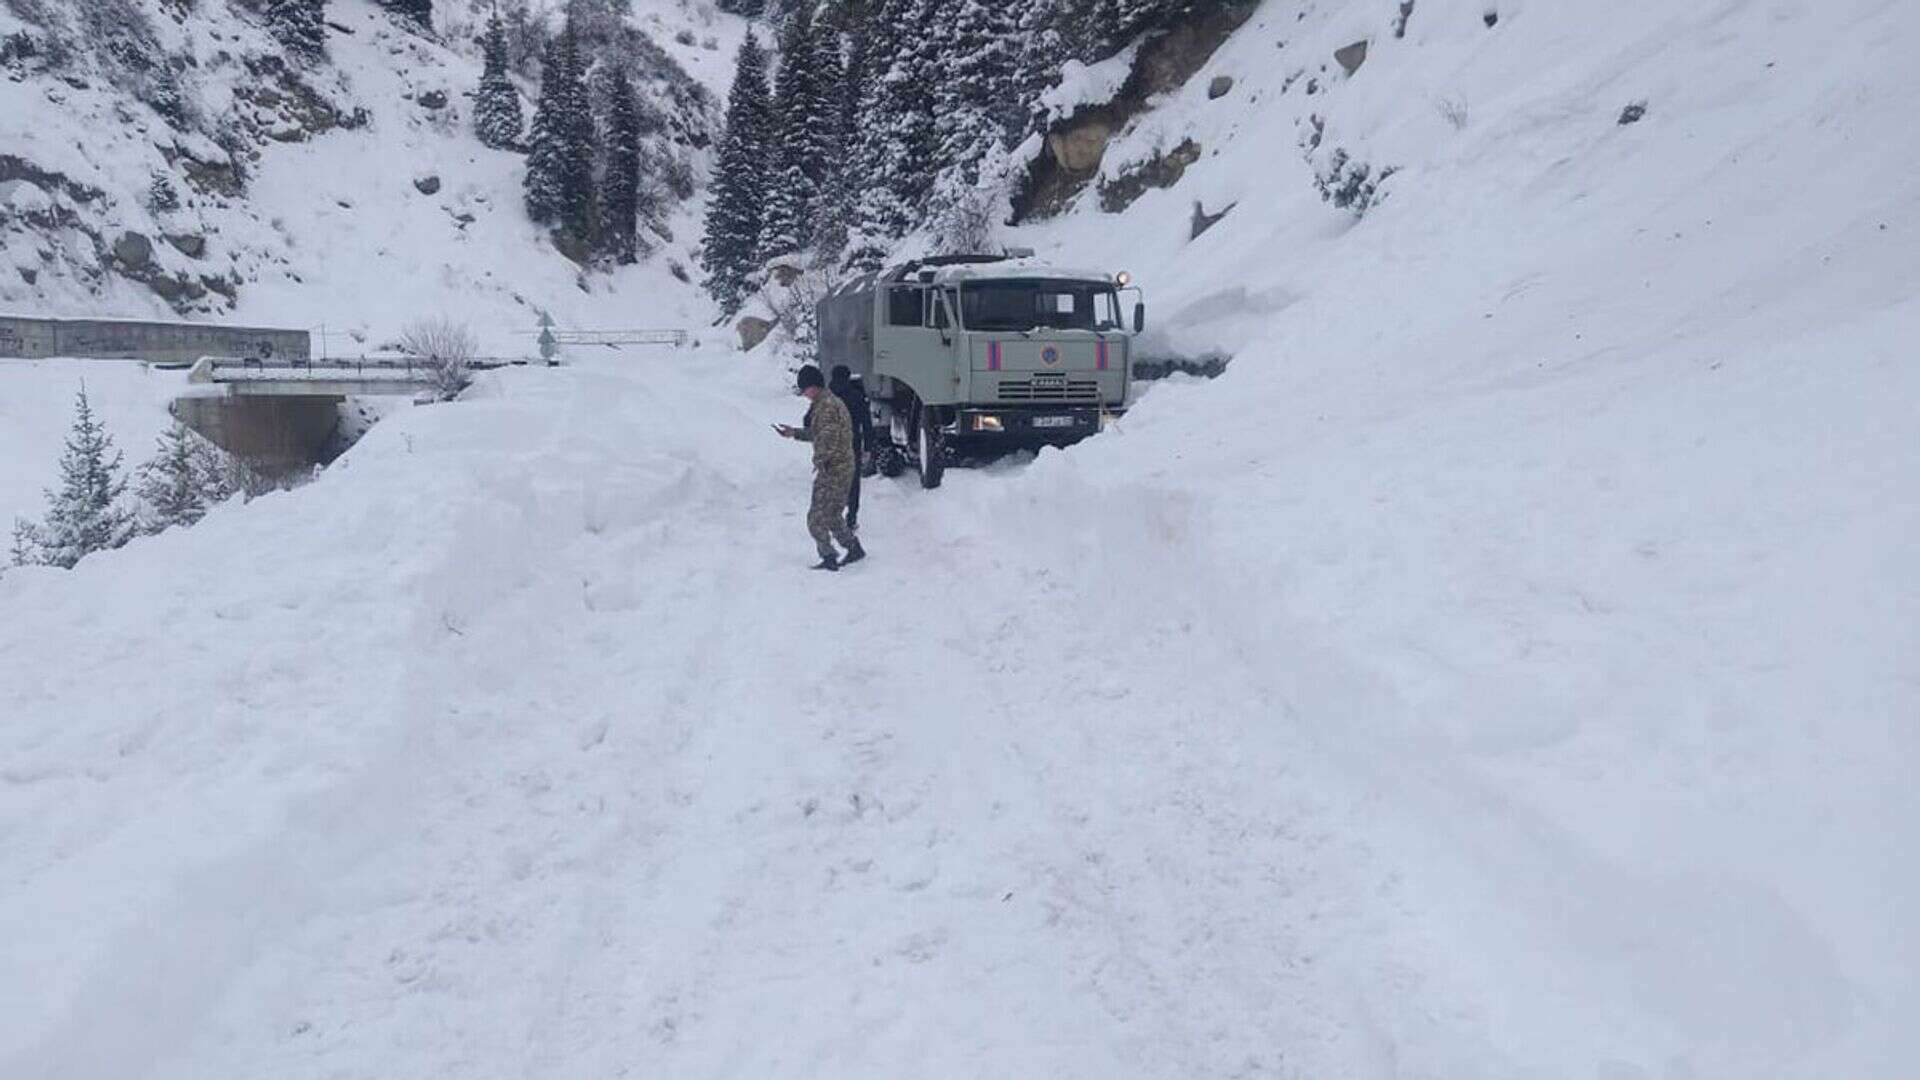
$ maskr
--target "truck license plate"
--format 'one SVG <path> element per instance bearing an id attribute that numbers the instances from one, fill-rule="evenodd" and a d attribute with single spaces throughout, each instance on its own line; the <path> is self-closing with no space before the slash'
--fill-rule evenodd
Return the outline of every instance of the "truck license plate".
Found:
<path id="1" fill-rule="evenodd" d="M 1033 417 L 1032 426 L 1036 428 L 1069 428 L 1074 426 L 1075 418 L 1070 415 L 1054 415 Z"/>

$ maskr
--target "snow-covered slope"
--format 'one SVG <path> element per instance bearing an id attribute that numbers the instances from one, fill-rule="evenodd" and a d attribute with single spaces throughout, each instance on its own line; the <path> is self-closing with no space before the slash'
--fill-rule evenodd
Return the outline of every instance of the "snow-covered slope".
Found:
<path id="1" fill-rule="evenodd" d="M 119 62 L 116 50 L 71 45 L 92 12 L 123 0 L 76 0 L 48 6 L 54 31 L 0 11 L 0 36 L 25 33 L 35 52 L 0 66 L 14 77 L 0 81 L 0 308 L 32 314 L 190 315 L 323 329 L 328 351 L 349 355 L 375 347 L 421 315 L 445 314 L 473 323 L 486 351 L 522 355 L 540 309 L 568 327 L 702 326 L 711 320 L 706 306 L 671 274 L 697 272 L 690 253 L 698 240 L 697 207 L 681 205 L 641 265 L 586 273 L 556 250 L 522 210 L 523 155 L 484 148 L 470 133 L 471 92 L 479 77 L 474 9 L 443 2 L 434 34 L 417 33 L 369 0 L 331 2 L 326 59 L 310 66 L 288 59 L 249 8 L 223 0 L 187 7 L 147 5 L 141 15 L 153 33 L 128 45 L 152 66 L 180 65 L 176 91 L 188 119 L 171 124 L 149 104 L 151 69 Z M 632 20 L 675 62 L 711 88 L 724 88 L 724 63 L 745 25 L 707 5 L 648 0 L 634 6 Z M 662 150 L 702 168 L 719 100 L 680 101 L 664 77 L 639 89 L 673 124 Z M 183 204 L 168 212 L 149 205 L 152 177 L 165 177 Z M 117 247 L 128 231 L 143 237 L 151 254 Z M 55 62 L 46 51 L 64 39 L 73 57 Z"/>
<path id="2" fill-rule="evenodd" d="M 1070 261 L 1134 269 L 1168 349 L 1234 353 L 1224 378 L 1156 385 L 1113 434 L 1027 466 L 953 474 L 937 494 L 876 482 L 862 522 L 874 559 L 834 579 L 804 572 L 804 455 L 763 429 L 796 413 L 775 366 L 704 351 L 668 362 L 613 355 L 491 377 L 476 400 L 391 417 L 318 482 L 81 564 L 0 577 L 0 926 L 0 1076 L 1215 1076 L 1711 1080 L 1907 1076 L 1915 1055 L 1920 645 L 1914 341 L 1920 337 L 1920 143 L 1908 121 L 1917 15 L 1908 3 L 1513 3 L 1421 1 L 1399 40 L 1392 5 L 1271 2 L 1118 149 L 1193 136 L 1206 156 L 1118 217 L 1081 209 L 1022 234 Z M 1320 203 L 1298 143 L 1316 113 L 1326 146 L 1399 171 L 1360 221 Z M 1347 81 L 1330 52 L 1366 35 L 1370 57 Z M 1189 243 L 1191 201 L 1233 214 Z"/>

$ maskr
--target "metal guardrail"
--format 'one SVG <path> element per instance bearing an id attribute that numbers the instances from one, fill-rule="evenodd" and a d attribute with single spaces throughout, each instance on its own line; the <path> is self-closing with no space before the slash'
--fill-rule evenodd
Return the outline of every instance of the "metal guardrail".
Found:
<path id="1" fill-rule="evenodd" d="M 435 365 L 415 357 L 374 357 L 282 360 L 245 357 L 204 356 L 192 367 L 192 381 L 228 382 L 338 379 L 345 377 L 366 380 L 391 379 L 397 381 L 426 379 L 433 373 Z M 483 370 L 530 363 L 523 357 L 487 357 L 469 359 L 468 368 Z"/>
<path id="2" fill-rule="evenodd" d="M 689 341 L 688 331 L 676 329 L 582 330 L 555 330 L 550 331 L 554 344 L 595 345 L 664 345 L 674 347 L 684 347 Z M 532 336 L 538 336 L 541 331 L 531 331 Z"/>

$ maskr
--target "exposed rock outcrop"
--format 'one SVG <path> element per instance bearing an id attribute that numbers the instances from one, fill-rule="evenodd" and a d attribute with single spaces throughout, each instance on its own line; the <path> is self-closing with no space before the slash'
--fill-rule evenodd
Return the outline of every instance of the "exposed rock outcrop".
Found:
<path id="1" fill-rule="evenodd" d="M 1108 145 L 1146 106 L 1151 97 L 1179 88 L 1201 70 L 1230 35 L 1251 18 L 1259 6 L 1258 0 L 1229 0 L 1194 16 L 1176 28 L 1145 41 L 1135 55 L 1127 78 L 1110 101 L 1082 108 L 1046 131 L 1045 151 L 1030 164 L 1026 180 L 1014 201 L 1015 222 L 1058 213 L 1098 175 Z"/>
<path id="2" fill-rule="evenodd" d="M 1190 138 L 1184 140 L 1170 152 L 1158 155 L 1114 180 L 1102 182 L 1100 186 L 1101 209 L 1112 214 L 1124 210 L 1149 189 L 1167 189 L 1177 184 L 1189 166 L 1198 161 L 1201 155 L 1201 146 Z"/>

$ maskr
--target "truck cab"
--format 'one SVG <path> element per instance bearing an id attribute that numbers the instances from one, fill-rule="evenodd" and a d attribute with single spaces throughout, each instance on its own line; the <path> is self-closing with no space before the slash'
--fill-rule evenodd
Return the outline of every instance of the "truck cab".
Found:
<path id="1" fill-rule="evenodd" d="M 1125 409 L 1131 381 L 1131 335 L 1143 328 L 1144 310 L 1126 275 L 1054 267 L 1017 256 L 953 256 L 912 262 L 853 279 L 822 302 L 819 310 L 821 363 L 845 365 L 864 378 L 873 407 L 880 466 L 889 476 L 914 465 L 926 487 L 937 486 L 947 464 L 1022 449 L 1070 445 L 1096 432 Z M 1123 313 L 1122 294 L 1135 294 L 1131 325 Z"/>

